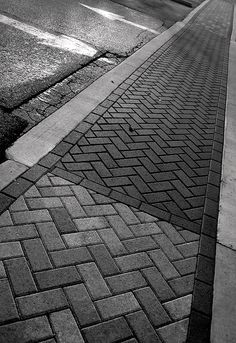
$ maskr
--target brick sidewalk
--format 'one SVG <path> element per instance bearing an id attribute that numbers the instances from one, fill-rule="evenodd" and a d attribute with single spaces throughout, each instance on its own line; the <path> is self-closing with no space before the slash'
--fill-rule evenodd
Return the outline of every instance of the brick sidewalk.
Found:
<path id="1" fill-rule="evenodd" d="M 0 343 L 14 342 L 21 343 L 31 342 L 58 343 L 85 342 L 89 343 L 120 342 L 161 342 L 166 343 L 209 342 L 216 231 L 223 137 L 228 53 L 232 4 L 216 0 L 211 2 L 188 26 L 159 50 L 98 107 L 48 155 L 16 181 L 4 189 L 0 196 L 0 207 L 11 206 L 0 217 Z"/>

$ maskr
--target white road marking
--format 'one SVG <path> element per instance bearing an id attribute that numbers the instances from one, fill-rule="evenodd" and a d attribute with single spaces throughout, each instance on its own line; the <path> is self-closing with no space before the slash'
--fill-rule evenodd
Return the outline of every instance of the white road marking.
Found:
<path id="1" fill-rule="evenodd" d="M 85 43 L 77 39 L 63 35 L 55 35 L 51 33 L 46 32 L 40 29 L 22 22 L 0 14 L 0 23 L 10 26 L 29 34 L 38 38 L 40 44 L 51 46 L 57 48 L 75 53 L 92 57 L 97 53 L 97 50 L 91 47 Z"/>
<path id="2" fill-rule="evenodd" d="M 145 26 L 126 20 L 123 16 L 104 10 L 94 7 L 89 6 L 81 3 L 81 5 L 103 16 L 111 20 L 116 21 L 114 20 L 120 21 L 133 26 L 140 28 L 140 29 L 148 31 L 154 34 L 158 35 L 161 33 L 157 31 L 149 28 Z"/>

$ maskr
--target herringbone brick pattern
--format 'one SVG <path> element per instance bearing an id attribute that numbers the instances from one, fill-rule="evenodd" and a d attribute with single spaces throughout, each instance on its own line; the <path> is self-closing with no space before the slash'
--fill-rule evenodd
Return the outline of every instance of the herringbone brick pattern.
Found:
<path id="1" fill-rule="evenodd" d="M 42 341 L 63 343 L 68 342 L 115 342 L 119 341 L 138 342 L 169 342 L 169 333 L 174 331 L 177 342 L 185 342 L 191 303 L 199 235 L 175 226 L 99 194 L 69 182 L 52 174 L 48 174 L 43 177 L 14 203 L 9 209 L 0 216 L 0 342 L 17 342 L 21 343 Z"/>
<path id="2" fill-rule="evenodd" d="M 179 225 L 194 226 L 196 233 L 200 226 L 203 213 L 207 183 L 211 187 L 216 199 L 220 177 L 224 122 L 223 118 L 225 87 L 222 82 L 227 64 L 228 39 L 232 6 L 228 3 L 216 1 L 205 9 L 186 31 L 181 34 L 170 46 L 165 46 L 156 53 L 108 98 L 93 115 L 96 122 L 62 159 L 57 166 L 112 190 L 111 197 L 119 193 L 121 199 L 123 194 L 136 200 L 137 208 L 149 208 L 149 212 Z"/>

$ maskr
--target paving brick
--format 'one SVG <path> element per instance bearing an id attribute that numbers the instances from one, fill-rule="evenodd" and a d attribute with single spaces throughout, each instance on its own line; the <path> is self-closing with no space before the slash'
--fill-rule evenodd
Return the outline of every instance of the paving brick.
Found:
<path id="1" fill-rule="evenodd" d="M 81 325 L 84 326 L 97 323 L 98 322 L 100 322 L 100 318 L 94 305 L 84 285 L 82 284 L 78 284 L 80 285 L 76 285 L 70 286 L 65 288 L 65 291 L 76 317 Z"/>
<path id="2" fill-rule="evenodd" d="M 0 262 L 0 278 L 6 278 L 7 277 L 3 262 L 1 260 Z"/>
<path id="3" fill-rule="evenodd" d="M 31 224 L 25 224 L 27 225 L 11 226 L 2 227 L 0 231 L 0 242 L 7 242 L 14 241 L 18 241 L 23 239 L 34 238 L 38 236 L 37 229 L 36 231 L 35 225 Z"/>
<path id="4" fill-rule="evenodd" d="M 153 223 L 146 223 L 134 225 L 130 225 L 130 228 L 133 233 L 136 237 L 142 236 L 153 235 L 151 234 L 163 233 L 157 224 L 152 222 Z"/>
<path id="5" fill-rule="evenodd" d="M 50 186 L 48 187 L 42 187 L 40 188 L 40 192 L 43 197 L 53 197 L 68 196 L 72 196 L 73 194 L 73 193 L 69 186 Z"/>
<path id="6" fill-rule="evenodd" d="M 144 312 L 143 311 L 140 311 L 133 313 L 126 316 L 127 320 L 134 331 L 140 343 L 157 343 L 161 342 L 157 335 L 155 331 Z"/>
<path id="7" fill-rule="evenodd" d="M 76 232 L 77 230 L 67 211 L 63 208 L 57 208 L 53 209 L 50 209 L 50 212 L 54 222 L 60 233 L 67 233 Z"/>
<path id="8" fill-rule="evenodd" d="M 11 242 L 7 243 L 0 243 L 0 260 L 7 258 L 10 258 L 24 255 L 20 244 L 19 242 Z"/>
<path id="9" fill-rule="evenodd" d="M 178 244 L 185 243 L 184 239 L 183 238 L 174 227 L 174 226 L 167 222 L 161 222 L 163 221 L 159 222 L 158 221 L 158 225 L 168 237 L 172 242 L 174 244 Z"/>
<path id="10" fill-rule="evenodd" d="M 80 276 L 79 275 L 75 266 L 70 266 L 68 267 L 59 268 L 55 269 L 46 271 L 39 272 L 34 274 L 40 289 L 43 290 L 61 286 L 68 285 L 80 282 L 81 280 Z"/>
<path id="11" fill-rule="evenodd" d="M 99 230 L 99 234 L 103 240 L 113 256 L 115 256 L 120 255 L 128 252 L 126 250 L 122 243 L 118 237 L 112 229 L 101 229 L 103 230 Z"/>
<path id="12" fill-rule="evenodd" d="M 171 321 L 169 316 L 163 307 L 154 293 L 150 287 L 147 287 L 134 291 L 134 294 L 137 299 L 142 307 L 148 315 L 149 318 L 153 325 L 157 327 L 161 326 L 170 322 Z"/>
<path id="13" fill-rule="evenodd" d="M 13 225 L 13 224 L 10 213 L 8 210 L 4 212 L 0 215 L 0 227 L 10 226 Z"/>
<path id="14" fill-rule="evenodd" d="M 198 252 L 198 242 L 196 241 L 197 242 L 184 243 L 186 244 L 178 245 L 177 247 L 180 252 L 181 252 L 184 257 L 189 257 L 196 256 Z"/>
<path id="15" fill-rule="evenodd" d="M 147 267 L 154 265 L 153 264 L 151 260 L 146 253 L 142 252 L 141 253 L 137 253 L 119 257 L 115 258 L 116 263 L 117 263 L 121 270 L 122 271 L 124 272 L 136 269 L 139 269 Z"/>
<path id="16" fill-rule="evenodd" d="M 155 249 L 157 250 L 150 251 L 149 254 L 151 258 L 164 277 L 164 278 L 169 279 L 180 276 L 178 272 L 175 268 L 170 262 L 166 256 L 160 249 Z"/>
<path id="17" fill-rule="evenodd" d="M 169 325 L 163 327 L 158 329 L 157 332 L 164 342 L 169 343 L 175 343 L 177 342 L 182 343 L 186 342 L 188 329 L 189 320 L 187 319 L 185 319 L 178 322 L 169 324 Z"/>
<path id="18" fill-rule="evenodd" d="M 60 267 L 69 265 L 78 264 L 86 262 L 92 261 L 92 258 L 87 248 L 85 247 L 78 247 L 80 248 L 75 248 L 57 251 L 54 251 L 50 254 L 54 264 L 56 267 Z"/>
<path id="19" fill-rule="evenodd" d="M 196 273 L 196 277 L 197 279 L 202 281 L 211 285 L 213 284 L 214 278 L 215 265 L 214 260 L 211 259 L 201 255 L 198 255 L 197 269 Z"/>
<path id="20" fill-rule="evenodd" d="M 91 246 L 89 249 L 93 256 L 95 260 L 103 275 L 106 276 L 115 274 L 119 273 L 119 269 L 114 260 L 105 246 L 105 245 L 102 244 L 100 245 Z"/>
<path id="21" fill-rule="evenodd" d="M 37 209 L 43 209 L 47 208 L 47 209 L 51 208 L 62 207 L 63 205 L 59 197 L 46 197 L 44 198 L 37 198 L 27 199 L 27 203 L 29 207 L 29 208 L 34 210 Z"/>
<path id="22" fill-rule="evenodd" d="M 47 170 L 47 169 L 37 164 L 36 164 L 28 170 L 22 175 L 22 177 L 30 181 L 34 182 L 38 180 Z"/>
<path id="23" fill-rule="evenodd" d="M 33 294 L 20 297 L 16 298 L 17 303 L 21 313 L 23 317 L 26 317 L 45 313 L 54 311 L 68 307 L 68 304 L 65 295 L 61 289 L 54 289 L 56 290 L 51 290 Z"/>
<path id="24" fill-rule="evenodd" d="M 13 220 L 15 223 L 16 224 L 24 224 L 35 223 L 40 222 L 51 221 L 51 217 L 48 211 L 49 210 L 44 209 L 42 210 L 24 211 L 16 212 L 12 214 Z"/>
<path id="25" fill-rule="evenodd" d="M 174 261 L 173 264 L 178 271 L 181 275 L 186 275 L 192 273 L 194 273 L 196 269 L 196 264 L 197 260 L 196 257 L 190 257 L 192 258 L 183 259 L 185 260 Z"/>
<path id="26" fill-rule="evenodd" d="M 97 244 L 102 242 L 101 239 L 96 231 L 87 231 L 83 232 L 71 233 L 63 235 L 63 237 L 66 242 L 66 243 L 70 248 L 83 246 L 91 244 Z"/>
<path id="27" fill-rule="evenodd" d="M 128 206 L 120 203 L 117 203 L 113 205 L 117 211 L 124 221 L 129 225 L 134 224 L 138 224 L 139 222 L 138 218 L 135 215 L 130 209 Z"/>
<path id="28" fill-rule="evenodd" d="M 132 233 L 127 225 L 122 218 L 118 215 L 112 215 L 106 217 L 109 223 L 112 227 L 120 239 L 125 239 L 133 237 L 133 233 Z"/>
<path id="29" fill-rule="evenodd" d="M 61 311 L 52 313 L 50 314 L 50 318 L 58 343 L 69 343 L 71 342 L 84 343 L 84 341 L 80 331 L 72 314 L 70 310 L 66 309 Z"/>
<path id="30" fill-rule="evenodd" d="M 180 296 L 188 294 L 193 292 L 194 280 L 194 274 L 190 274 L 192 275 L 187 275 L 180 278 L 177 278 L 169 281 L 169 284 L 172 288 L 178 297 L 179 296 Z"/>
<path id="31" fill-rule="evenodd" d="M 78 184 L 81 182 L 82 178 L 79 176 L 71 173 L 65 170 L 57 168 L 53 169 L 53 171 L 54 174 L 66 179 L 73 183 Z"/>
<path id="32" fill-rule="evenodd" d="M 80 231 L 95 230 L 104 228 L 109 227 L 109 225 L 105 217 L 92 217 L 90 218 L 86 217 L 88 218 L 75 219 L 74 221 L 79 232 Z"/>
<path id="33" fill-rule="evenodd" d="M 65 248 L 65 245 L 60 236 L 57 229 L 56 228 L 54 223 L 53 222 L 49 222 L 47 223 L 39 223 L 37 224 L 37 228 L 44 243 L 46 247 L 49 251 L 58 250 Z"/>
<path id="34" fill-rule="evenodd" d="M 86 286 L 88 289 L 93 299 L 98 299 L 103 297 L 108 296 L 111 294 L 109 289 L 108 288 L 106 283 L 98 269 L 95 263 L 91 262 L 91 263 L 82 264 L 78 266 L 78 270 L 84 281 Z"/>
<path id="35" fill-rule="evenodd" d="M 30 262 L 31 268 L 32 266 L 33 271 L 38 271 L 46 269 L 51 269 L 52 265 L 50 261 L 47 253 L 42 243 L 41 239 L 32 239 L 24 241 L 23 240 L 23 245 L 26 252 L 26 254 Z"/>
<path id="36" fill-rule="evenodd" d="M 124 273 L 123 274 L 106 278 L 106 281 L 114 294 L 119 293 L 125 292 L 138 288 L 143 287 L 147 284 L 140 272 L 136 271 L 132 272 Z"/>
<path id="37" fill-rule="evenodd" d="M 33 186 L 29 188 L 27 192 L 24 193 L 24 195 L 27 199 L 27 197 L 31 198 L 36 197 L 40 197 L 41 195 L 35 185 L 33 185 Z"/>
<path id="38" fill-rule="evenodd" d="M 119 318 L 104 322 L 100 324 L 94 325 L 82 330 L 82 332 L 85 336 L 88 342 L 89 343 L 110 343 L 120 341 L 130 337 L 132 337 L 132 333 L 127 323 L 123 317 L 122 317 L 120 318 Z"/>
<path id="39" fill-rule="evenodd" d="M 186 242 L 190 242 L 199 240 L 199 237 L 201 237 L 197 234 L 187 230 L 182 230 L 178 233 L 180 233 L 183 238 L 184 238 Z"/>
<path id="40" fill-rule="evenodd" d="M 50 153 L 48 154 L 39 161 L 39 164 L 47 168 L 49 168 L 53 166 L 60 158 L 60 156 L 58 156 L 52 153 Z"/>
<path id="41" fill-rule="evenodd" d="M 112 205 L 108 204 L 106 204 L 104 205 L 84 206 L 84 209 L 88 215 L 89 216 L 100 216 L 116 214 L 116 210 L 114 209 Z"/>
<path id="42" fill-rule="evenodd" d="M 28 209 L 27 205 L 23 196 L 20 196 L 19 198 L 15 200 L 15 202 L 11 205 L 9 209 L 10 209 L 10 211 L 14 212 L 19 211 L 23 211 L 28 210 Z"/>
<path id="43" fill-rule="evenodd" d="M 13 182 L 3 190 L 4 193 L 13 198 L 17 198 L 25 192 L 32 184 L 31 182 L 20 177 L 15 181 Z"/>
<path id="44" fill-rule="evenodd" d="M 76 198 L 75 196 L 71 197 L 67 196 L 69 197 L 64 197 L 63 196 L 62 201 L 68 212 L 72 218 L 76 218 L 85 217 L 86 215 L 86 214 L 82 207 Z"/>
<path id="45" fill-rule="evenodd" d="M 7 279 L 1 279 L 0 282 L 0 305 L 1 309 L 0 314 L 0 323 L 10 320 L 15 320 L 19 318 L 19 317 L 13 296 Z M 1 336 L 1 326 L 0 328 L 0 338 Z"/>
<path id="46" fill-rule="evenodd" d="M 164 306 L 165 308 L 169 313 L 172 319 L 176 321 L 179 320 L 183 319 L 185 317 L 189 316 L 191 308 L 192 299 L 192 295 L 186 295 L 186 296 L 164 303 Z"/>
<path id="47" fill-rule="evenodd" d="M 95 205 L 95 203 L 93 199 L 89 193 L 84 187 L 77 185 L 76 186 L 72 186 L 72 189 L 76 197 L 81 205 Z"/>
<path id="48" fill-rule="evenodd" d="M 104 299 L 96 301 L 95 303 L 103 319 L 108 319 L 128 313 L 140 309 L 140 306 L 134 296 L 133 293 L 129 292 L 123 294 L 114 296 Z"/>
<path id="49" fill-rule="evenodd" d="M 26 260 L 23 256 L 19 258 L 12 259 L 5 261 L 6 268 L 8 272 L 10 280 L 12 284 L 14 291 L 14 292 L 17 296 L 35 292 L 37 291 L 37 289 L 32 275 Z"/>
<path id="50" fill-rule="evenodd" d="M 157 234 L 159 235 L 153 235 L 154 240 L 155 240 L 166 255 L 169 259 L 171 261 L 177 260 L 183 258 L 183 257 L 180 253 L 175 247 L 171 241 L 170 241 L 166 235 L 162 234 Z"/>
<path id="51" fill-rule="evenodd" d="M 20 342 L 20 343 L 37 342 L 46 339 L 53 336 L 53 332 L 52 331 L 48 320 L 46 316 L 42 316 L 34 318 L 5 325 L 0 327 L 0 341 L 5 343 L 9 343 Z M 47 342 L 54 343 L 49 341 L 47 339 L 46 343 Z"/>
<path id="52" fill-rule="evenodd" d="M 148 283 L 152 288 L 156 294 L 160 301 L 165 301 L 171 299 L 175 297 L 175 295 L 173 291 L 157 269 L 158 268 L 152 267 L 148 268 L 146 268 L 142 270 L 142 274 L 144 275 L 148 282 Z"/>

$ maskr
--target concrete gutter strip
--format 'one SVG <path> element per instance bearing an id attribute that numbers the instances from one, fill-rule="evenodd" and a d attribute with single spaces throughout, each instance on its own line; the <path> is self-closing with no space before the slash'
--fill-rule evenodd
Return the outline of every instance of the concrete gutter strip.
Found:
<path id="1" fill-rule="evenodd" d="M 236 340 L 236 252 L 236 204 L 235 200 L 236 192 L 236 40 L 236 11 L 234 8 L 234 17 L 229 56 L 228 84 L 227 93 L 226 118 L 225 125 L 225 133 L 223 157 L 221 190 L 220 195 L 220 205 L 218 225 L 215 273 L 214 286 L 212 323 L 211 332 L 211 343 L 234 343 Z"/>
<path id="2" fill-rule="evenodd" d="M 94 109 L 103 101 L 123 82 L 154 53 L 172 37 L 179 32 L 200 9 L 207 4 L 210 0 L 206 0 L 186 17 L 183 22 L 176 22 L 173 26 L 156 37 L 119 65 L 97 80 L 66 104 L 40 123 L 19 139 L 7 150 L 6 154 L 7 158 L 21 163 L 29 167 L 31 167 L 38 162 L 41 158 L 47 154 L 68 134 Z"/>

